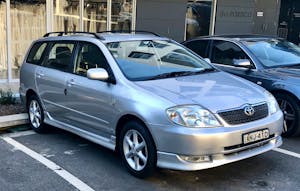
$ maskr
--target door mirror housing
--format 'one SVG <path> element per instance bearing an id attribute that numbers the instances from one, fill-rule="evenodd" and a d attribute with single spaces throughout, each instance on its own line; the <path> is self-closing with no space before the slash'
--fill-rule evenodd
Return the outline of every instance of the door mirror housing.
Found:
<path id="1" fill-rule="evenodd" d="M 251 64 L 250 60 L 246 59 L 233 59 L 233 64 L 236 66 L 240 67 L 251 68 Z"/>
<path id="2" fill-rule="evenodd" d="M 88 69 L 87 73 L 87 77 L 90 79 L 95 80 L 107 81 L 109 79 L 109 75 L 107 71 L 105 69 L 101 68 L 91 68 L 93 69 Z"/>
<path id="3" fill-rule="evenodd" d="M 211 60 L 208 58 L 204 58 L 205 61 L 211 64 Z"/>

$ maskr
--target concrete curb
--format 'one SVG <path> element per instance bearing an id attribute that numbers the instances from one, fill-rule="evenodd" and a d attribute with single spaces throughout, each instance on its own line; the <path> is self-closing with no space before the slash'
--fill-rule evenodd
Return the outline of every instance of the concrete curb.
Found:
<path id="1" fill-rule="evenodd" d="M 17 125 L 22 125 L 28 123 L 28 114 L 26 113 L 20 113 L 22 114 L 17 114 L 2 116 L 0 116 L 0 130 L 3 129 L 7 129 L 9 127 Z"/>

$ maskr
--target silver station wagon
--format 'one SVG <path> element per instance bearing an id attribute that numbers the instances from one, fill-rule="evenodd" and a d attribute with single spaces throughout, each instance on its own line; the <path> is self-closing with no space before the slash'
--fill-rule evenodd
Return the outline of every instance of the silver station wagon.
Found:
<path id="1" fill-rule="evenodd" d="M 282 144 L 281 134 L 283 127 L 283 115 L 274 97 L 264 89 L 252 83 L 224 72 L 220 71 L 186 48 L 167 38 L 151 33 L 137 31 L 128 33 L 105 32 L 101 33 L 72 33 L 66 34 L 62 32 L 49 33 L 33 43 L 26 56 L 21 69 L 20 80 L 20 93 L 22 101 L 27 105 L 31 127 L 38 132 L 42 132 L 51 125 L 74 133 L 100 145 L 119 152 L 124 164 L 133 175 L 139 177 L 149 176 L 158 167 L 179 170 L 200 170 L 218 166 L 254 156 L 270 150 Z"/>

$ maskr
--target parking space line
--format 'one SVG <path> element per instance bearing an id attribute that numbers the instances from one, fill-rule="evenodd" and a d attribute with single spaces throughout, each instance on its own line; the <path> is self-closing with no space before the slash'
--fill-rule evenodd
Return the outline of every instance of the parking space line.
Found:
<path id="1" fill-rule="evenodd" d="M 2 136 L 14 138 L 19 137 L 30 135 L 37 134 L 32 130 L 26 130 L 28 131 L 23 131 L 11 133 L 8 133 Z"/>
<path id="2" fill-rule="evenodd" d="M 279 152 L 287 155 L 295 157 L 300 159 L 300 154 L 287 150 L 279 148 L 274 148 L 273 151 Z"/>
<path id="3" fill-rule="evenodd" d="M 10 137 L 4 136 L 0 136 L 0 138 L 7 142 L 9 144 L 13 146 L 17 149 L 23 152 L 34 159 L 41 163 L 57 174 L 72 185 L 77 189 L 81 191 L 94 191 L 94 190 L 82 181 L 55 163 L 46 158 L 34 151 L 20 143 Z"/>

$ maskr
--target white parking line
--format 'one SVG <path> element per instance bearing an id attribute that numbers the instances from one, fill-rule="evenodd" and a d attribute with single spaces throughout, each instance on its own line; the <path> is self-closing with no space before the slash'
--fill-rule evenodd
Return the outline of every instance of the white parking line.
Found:
<path id="1" fill-rule="evenodd" d="M 14 138 L 24 136 L 36 134 L 33 130 L 26 130 L 28 131 L 23 131 L 11 133 L 8 133 L 3 136 L 8 137 Z"/>
<path id="2" fill-rule="evenodd" d="M 279 148 L 274 148 L 273 151 L 279 152 L 287 155 L 295 157 L 300 159 L 300 154 L 294 152 Z"/>
<path id="3" fill-rule="evenodd" d="M 23 152 L 34 159 L 41 163 L 50 169 L 64 179 L 71 184 L 77 189 L 81 191 L 94 191 L 94 189 L 93 189 L 76 177 L 58 165 L 46 158 L 34 151 L 23 145 L 10 137 L 5 136 L 1 136 L 0 138 L 2 139 L 13 146 L 17 149 Z"/>

